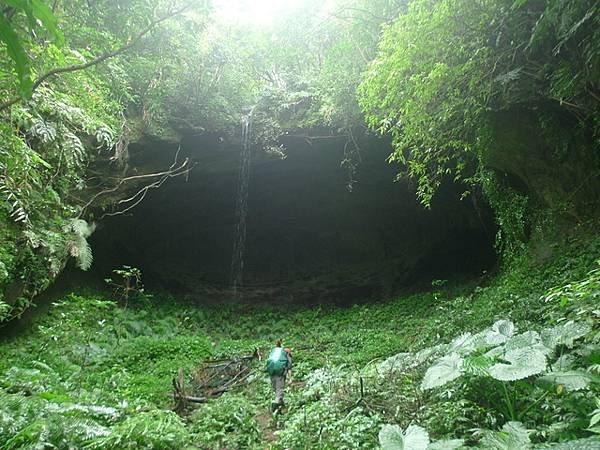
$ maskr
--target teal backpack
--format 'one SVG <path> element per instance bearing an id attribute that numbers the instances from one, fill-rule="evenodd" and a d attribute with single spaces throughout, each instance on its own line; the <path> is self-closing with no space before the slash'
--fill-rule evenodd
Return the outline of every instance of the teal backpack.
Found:
<path id="1" fill-rule="evenodd" d="M 266 369 L 270 376 L 281 376 L 285 373 L 288 363 L 287 355 L 284 349 L 280 347 L 276 347 L 271 351 L 267 360 L 267 367 Z"/>

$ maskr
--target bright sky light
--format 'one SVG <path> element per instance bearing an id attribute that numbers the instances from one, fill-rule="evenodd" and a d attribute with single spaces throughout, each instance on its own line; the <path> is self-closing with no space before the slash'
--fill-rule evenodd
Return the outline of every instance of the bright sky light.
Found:
<path id="1" fill-rule="evenodd" d="M 285 15 L 297 7 L 304 0 L 213 0 L 212 3 L 214 7 L 216 14 L 222 17 L 225 21 L 244 24 L 269 25 L 279 16 Z"/>

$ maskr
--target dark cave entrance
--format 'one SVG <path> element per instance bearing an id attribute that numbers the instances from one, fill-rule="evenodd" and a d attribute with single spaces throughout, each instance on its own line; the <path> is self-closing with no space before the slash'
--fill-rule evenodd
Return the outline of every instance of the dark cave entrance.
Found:
<path id="1" fill-rule="evenodd" d="M 391 150 L 387 141 L 367 136 L 360 143 L 362 160 L 357 169 L 356 182 L 351 192 L 347 189 L 348 173 L 340 164 L 344 156 L 344 138 L 332 137 L 311 140 L 287 135 L 283 140 L 287 157 L 282 159 L 254 148 L 248 199 L 247 233 L 242 294 L 246 300 L 289 300 L 303 302 L 347 301 L 388 296 L 401 289 L 439 279 L 479 275 L 496 263 L 496 255 L 493 249 L 495 227 L 491 210 L 482 201 L 460 200 L 461 187 L 450 183 L 444 184 L 429 211 L 419 204 L 410 185 L 405 182 L 393 182 L 398 168 L 385 161 Z M 187 156 L 199 163 L 188 179 L 176 178 L 149 194 L 143 202 L 128 214 L 104 219 L 91 239 L 94 255 L 93 275 L 108 277 L 112 269 L 126 264 L 141 268 L 147 288 L 198 298 L 231 298 L 229 282 L 235 223 L 235 201 L 240 147 L 222 144 L 216 135 L 186 136 L 181 143 L 181 156 Z M 145 143 L 131 148 L 131 166 L 165 167 L 170 164 L 177 146 L 160 143 Z"/>

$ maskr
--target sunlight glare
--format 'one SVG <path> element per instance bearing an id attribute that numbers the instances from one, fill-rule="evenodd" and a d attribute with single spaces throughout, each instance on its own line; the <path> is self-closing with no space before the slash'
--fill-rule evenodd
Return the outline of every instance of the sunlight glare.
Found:
<path id="1" fill-rule="evenodd" d="M 269 25 L 278 17 L 288 13 L 300 4 L 304 0 L 213 0 L 212 4 L 217 15 L 222 17 L 225 21 L 243 24 L 262 25 Z"/>

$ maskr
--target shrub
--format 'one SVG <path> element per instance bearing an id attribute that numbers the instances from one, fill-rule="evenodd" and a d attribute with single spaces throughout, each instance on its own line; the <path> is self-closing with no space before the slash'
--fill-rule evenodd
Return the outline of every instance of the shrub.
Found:
<path id="1" fill-rule="evenodd" d="M 140 412 L 127 418 L 111 429 L 109 434 L 93 440 L 86 448 L 112 450 L 137 449 L 142 448 L 160 450 L 168 450 L 181 448 L 189 442 L 189 434 L 184 424 L 174 412 L 157 410 L 146 412 Z"/>
<path id="2" fill-rule="evenodd" d="M 225 393 L 219 400 L 204 404 L 190 419 L 190 432 L 195 441 L 201 442 L 210 448 L 246 448 L 258 443 L 261 437 L 258 425 L 255 419 L 256 411 L 254 405 L 241 395 Z"/>

